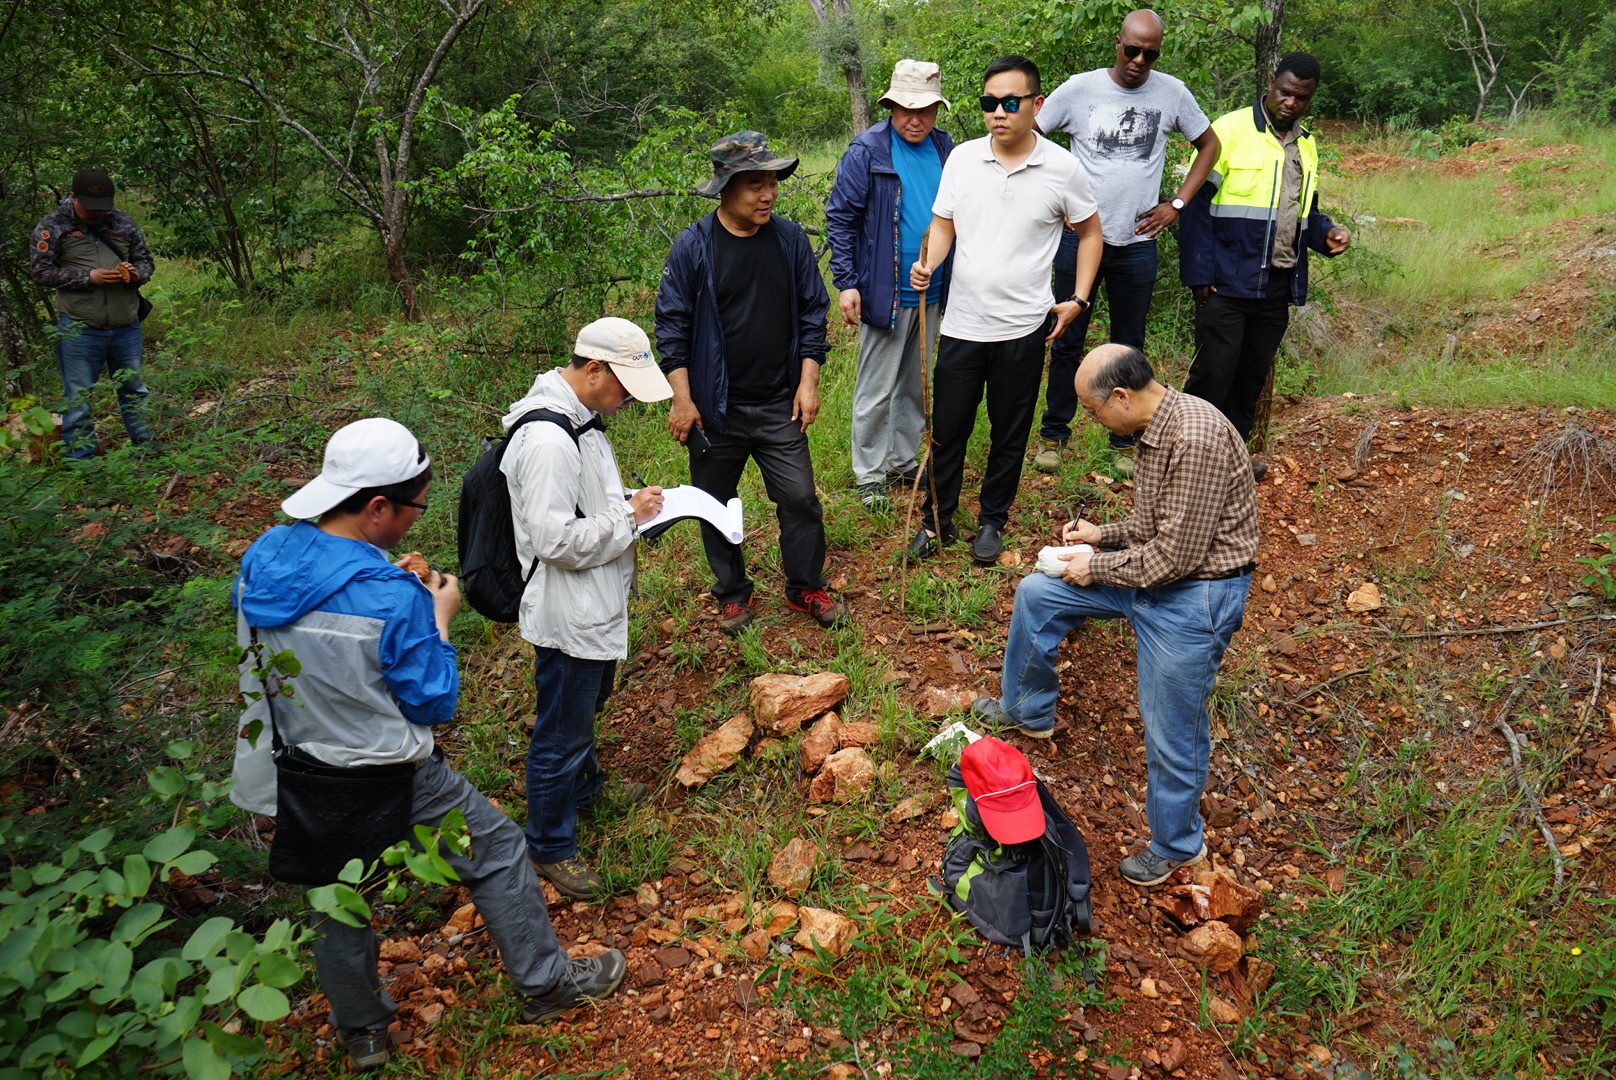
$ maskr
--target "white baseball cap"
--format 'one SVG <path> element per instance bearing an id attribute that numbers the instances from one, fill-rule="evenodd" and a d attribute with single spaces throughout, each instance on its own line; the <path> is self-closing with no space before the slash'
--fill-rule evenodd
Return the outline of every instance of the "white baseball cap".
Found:
<path id="1" fill-rule="evenodd" d="M 579 333 L 573 350 L 575 355 L 608 364 L 629 394 L 639 402 L 654 402 L 671 399 L 673 390 L 651 354 L 649 338 L 641 328 L 630 320 L 618 317 L 605 317 L 586 325 Z"/>
<path id="2" fill-rule="evenodd" d="M 322 473 L 281 503 L 282 510 L 292 518 L 311 519 L 320 516 L 360 490 L 397 484 L 419 476 L 430 465 L 430 458 L 410 431 L 396 421 L 387 418 L 373 417 L 353 422 L 337 430 L 326 444 Z"/>

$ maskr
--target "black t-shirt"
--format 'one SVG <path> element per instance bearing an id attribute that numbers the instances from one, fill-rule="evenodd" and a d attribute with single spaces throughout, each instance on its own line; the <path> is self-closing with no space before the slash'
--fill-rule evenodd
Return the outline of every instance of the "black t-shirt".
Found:
<path id="1" fill-rule="evenodd" d="M 771 403 L 791 395 L 788 379 L 789 354 L 793 338 L 791 321 L 792 273 L 771 220 L 750 237 L 735 236 L 718 220 L 713 225 L 715 266 L 714 275 L 718 312 L 724 333 L 729 381 L 729 402 L 746 405 Z"/>

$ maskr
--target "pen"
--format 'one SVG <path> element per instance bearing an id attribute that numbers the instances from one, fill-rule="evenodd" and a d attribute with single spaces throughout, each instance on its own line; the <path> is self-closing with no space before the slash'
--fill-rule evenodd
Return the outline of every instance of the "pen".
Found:
<path id="1" fill-rule="evenodd" d="M 1075 514 L 1069 522 L 1066 528 L 1068 530 L 1075 529 L 1082 518 L 1082 516 L 1086 509 L 1086 501 L 1078 503 L 1078 508 Z M 1063 530 L 1062 540 L 1066 539 L 1065 534 L 1065 530 Z"/>
<path id="2" fill-rule="evenodd" d="M 635 471 L 631 469 L 630 472 L 631 477 L 641 488 L 649 486 L 643 478 Z"/>

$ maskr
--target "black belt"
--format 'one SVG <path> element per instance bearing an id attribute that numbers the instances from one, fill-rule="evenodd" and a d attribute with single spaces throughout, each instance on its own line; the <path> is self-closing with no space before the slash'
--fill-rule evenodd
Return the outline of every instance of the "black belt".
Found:
<path id="1" fill-rule="evenodd" d="M 1253 573 L 1257 567 L 1257 563 L 1253 561 L 1242 566 L 1220 573 L 1208 575 L 1196 578 L 1196 580 L 1213 581 L 1226 580 Z"/>

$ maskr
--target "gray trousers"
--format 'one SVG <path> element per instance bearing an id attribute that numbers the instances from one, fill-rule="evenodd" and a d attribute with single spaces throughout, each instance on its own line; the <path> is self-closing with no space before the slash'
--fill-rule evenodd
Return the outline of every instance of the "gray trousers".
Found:
<path id="1" fill-rule="evenodd" d="M 861 323 L 853 407 L 851 453 L 855 482 L 861 484 L 883 481 L 889 472 L 904 472 L 916 466 L 925 422 L 922 389 L 922 360 L 920 356 L 918 307 L 899 307 L 896 327 L 891 332 Z M 940 305 L 930 304 L 926 311 L 928 345 L 935 356 L 941 312 Z"/>
<path id="2" fill-rule="evenodd" d="M 436 825 L 453 809 L 461 810 L 467 822 L 472 858 L 450 853 L 446 858 L 467 886 L 496 943 L 506 973 L 524 996 L 541 994 L 557 985 L 565 974 L 568 956 L 558 946 L 537 876 L 529 865 L 523 831 L 460 775 L 435 756 L 415 776 L 412 824 Z M 388 1026 L 397 1008 L 378 978 L 378 939 L 370 926 L 352 927 L 317 913 L 310 923 L 321 936 L 313 945 L 317 977 L 331 1004 L 330 1023 L 338 1029 L 370 1029 Z"/>

